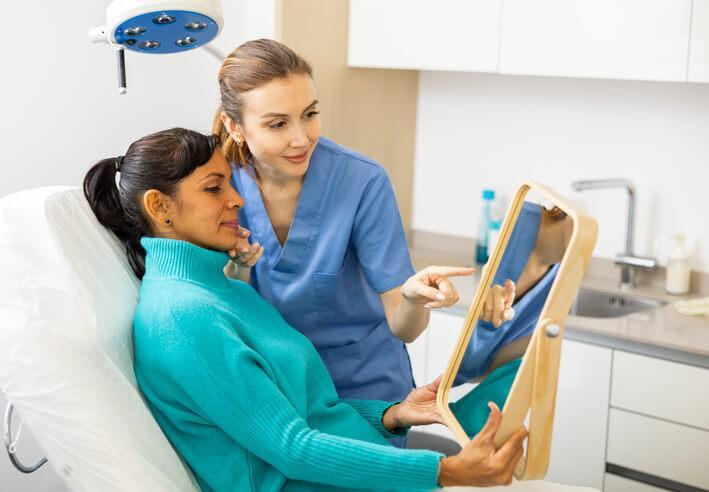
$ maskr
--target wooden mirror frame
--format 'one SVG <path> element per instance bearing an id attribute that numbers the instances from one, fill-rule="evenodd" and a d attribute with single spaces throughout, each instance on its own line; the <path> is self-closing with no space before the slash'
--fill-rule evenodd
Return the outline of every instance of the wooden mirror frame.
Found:
<path id="1" fill-rule="evenodd" d="M 497 449 L 518 429 L 523 426 L 528 412 L 530 412 L 526 452 L 517 465 L 514 476 L 519 480 L 534 480 L 544 478 L 548 469 L 564 323 L 588 265 L 597 237 L 597 224 L 594 218 L 584 214 L 581 210 L 550 188 L 535 182 L 526 182 L 519 187 L 509 208 L 501 229 L 500 236 L 487 264 L 483 267 L 480 281 L 444 376 L 437 397 L 438 410 L 460 444 L 464 446 L 471 440 L 462 427 L 449 407 L 449 394 L 473 331 L 483 308 L 485 298 L 496 273 L 528 192 L 532 189 L 557 206 L 573 219 L 573 231 L 548 296 L 537 321 L 519 369 L 502 410 L 502 423 L 494 439 Z"/>

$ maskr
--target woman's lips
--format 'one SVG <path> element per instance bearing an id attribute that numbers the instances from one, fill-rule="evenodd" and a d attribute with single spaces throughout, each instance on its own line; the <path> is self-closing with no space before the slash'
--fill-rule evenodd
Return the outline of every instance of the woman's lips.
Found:
<path id="1" fill-rule="evenodd" d="M 238 229 L 238 222 L 237 220 L 233 220 L 233 221 L 222 222 L 222 225 L 225 227 L 232 228 L 236 230 Z"/>
<path id="2" fill-rule="evenodd" d="M 308 154 L 307 150 L 301 154 L 293 156 L 284 156 L 284 159 L 285 158 L 291 162 L 294 163 L 298 164 L 304 162 L 306 159 Z"/>

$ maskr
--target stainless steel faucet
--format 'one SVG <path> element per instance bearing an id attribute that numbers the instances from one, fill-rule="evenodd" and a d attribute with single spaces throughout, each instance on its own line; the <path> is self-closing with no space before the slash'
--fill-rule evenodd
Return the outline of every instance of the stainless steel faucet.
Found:
<path id="1" fill-rule="evenodd" d="M 620 284 L 622 288 L 629 288 L 634 286 L 635 280 L 634 269 L 640 268 L 653 270 L 658 265 L 654 258 L 636 256 L 633 252 L 634 233 L 635 199 L 635 189 L 633 184 L 629 179 L 620 178 L 618 179 L 584 180 L 572 182 L 572 188 L 576 191 L 581 191 L 595 189 L 618 188 L 624 188 L 628 193 L 628 209 L 626 226 L 625 245 L 624 252 L 617 254 L 614 260 L 616 264 L 621 266 L 621 282 Z"/>

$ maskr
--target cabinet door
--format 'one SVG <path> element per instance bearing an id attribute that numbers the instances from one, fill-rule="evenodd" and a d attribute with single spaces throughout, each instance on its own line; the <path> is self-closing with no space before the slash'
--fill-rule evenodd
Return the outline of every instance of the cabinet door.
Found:
<path id="1" fill-rule="evenodd" d="M 348 65 L 354 67 L 389 68 L 405 69 L 496 72 L 498 64 L 500 8 L 501 0 L 439 0 L 435 2 L 428 0 L 350 0 L 349 23 Z"/>
<path id="2" fill-rule="evenodd" d="M 709 0 L 693 0 L 690 54 L 689 60 L 688 79 L 691 82 L 709 82 Z"/>
<path id="3" fill-rule="evenodd" d="M 521 0 L 505 0 L 503 6 L 500 51 L 500 72 L 510 74 L 562 76 L 619 79 L 686 81 L 691 0 Z"/>
<path id="4" fill-rule="evenodd" d="M 545 479 L 549 481 L 602 489 L 605 469 L 606 430 L 608 414 L 612 350 L 574 341 L 564 340 L 562 348 L 549 470 Z"/>
<path id="5" fill-rule="evenodd" d="M 432 381 L 437 377 L 445 372 L 463 326 L 465 319 L 464 317 L 443 312 L 437 312 L 433 311 L 431 315 L 429 326 L 427 330 L 428 334 L 428 347 L 429 345 L 427 372 L 427 378 Z"/>
<path id="6" fill-rule="evenodd" d="M 682 424 L 697 427 L 709 431 L 709 369 L 702 368 L 616 350 L 613 359 L 611 406 L 617 408 Z"/>
<path id="7" fill-rule="evenodd" d="M 709 431 L 670 422 L 612 408 L 609 415 L 607 457 L 609 463 L 658 477 L 667 479 L 704 490 L 709 490 L 709 467 L 707 467 L 707 451 L 709 447 Z"/>
<path id="8" fill-rule="evenodd" d="M 428 357 L 428 332 L 426 329 L 414 342 L 407 344 L 407 348 L 412 368 L 414 379 L 417 387 L 426 384 L 428 381 L 426 368 Z"/>

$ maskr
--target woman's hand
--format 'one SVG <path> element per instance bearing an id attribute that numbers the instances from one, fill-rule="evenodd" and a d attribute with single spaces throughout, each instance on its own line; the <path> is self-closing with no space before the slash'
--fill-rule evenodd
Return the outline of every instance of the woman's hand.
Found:
<path id="1" fill-rule="evenodd" d="M 442 375 L 431 383 L 413 390 L 409 394 L 405 400 L 387 409 L 382 418 L 382 422 L 385 428 L 390 431 L 401 427 L 409 427 L 417 425 L 425 425 L 435 423 L 445 423 L 436 406 L 436 397 L 442 379 Z"/>
<path id="2" fill-rule="evenodd" d="M 250 231 L 247 229 L 239 226 L 239 237 L 237 241 L 235 249 L 229 250 L 228 253 L 232 262 L 236 264 L 240 269 L 253 267 L 263 255 L 264 249 L 258 242 L 251 244 L 247 241 L 250 235 Z"/>
<path id="3" fill-rule="evenodd" d="M 505 321 L 513 319 L 515 314 L 512 304 L 514 303 L 516 286 L 512 280 L 507 279 L 504 287 L 499 285 L 492 285 L 485 300 L 481 320 L 492 323 L 496 329 Z"/>
<path id="4" fill-rule="evenodd" d="M 224 269 L 224 273 L 228 278 L 237 279 L 247 283 L 250 281 L 250 269 L 256 264 L 263 254 L 264 248 L 259 243 L 249 244 L 248 239 L 250 231 L 240 226 L 237 241 L 234 249 L 227 251 L 231 261 L 228 262 Z"/>
<path id="5" fill-rule="evenodd" d="M 457 276 L 465 276 L 472 275 L 476 270 L 473 268 L 457 267 L 435 266 L 430 266 L 420 271 L 408 279 L 401 288 L 401 293 L 405 301 L 414 304 L 422 304 L 428 309 L 445 307 L 453 305 L 459 300 L 459 296 L 456 290 L 450 281 L 448 277 Z"/>
<path id="6" fill-rule="evenodd" d="M 502 416 L 499 409 L 494 403 L 489 402 L 490 415 L 484 428 L 456 455 L 450 457 L 442 458 L 439 474 L 439 485 L 443 487 L 452 486 L 468 486 L 481 487 L 510 484 L 516 464 L 523 455 L 523 442 L 527 435 L 526 429 L 522 427 L 506 441 L 499 450 L 495 449 L 494 438 L 502 420 Z"/>

